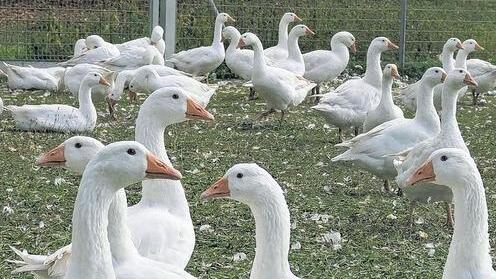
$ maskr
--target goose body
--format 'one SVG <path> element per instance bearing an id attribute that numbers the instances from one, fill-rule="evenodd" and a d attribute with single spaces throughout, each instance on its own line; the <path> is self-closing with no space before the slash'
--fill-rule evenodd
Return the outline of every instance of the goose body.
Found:
<path id="1" fill-rule="evenodd" d="M 3 70 L 7 78 L 7 84 L 10 90 L 14 90 L 18 89 L 23 90 L 39 90 L 58 91 L 60 89 L 60 84 L 64 74 L 64 68 L 60 67 L 43 68 L 23 67 L 12 65 L 3 62 Z"/>
<path id="2" fill-rule="evenodd" d="M 69 132 L 85 132 L 93 130 L 96 124 L 97 116 L 96 111 L 91 98 L 91 91 L 93 87 L 101 84 L 108 85 L 108 82 L 98 73 L 94 72 L 87 75 L 81 85 L 79 92 L 79 108 L 65 105 L 29 105 L 17 106 L 11 105 L 6 107 L 14 117 L 15 124 L 18 129 L 30 131 L 46 131 Z"/>
<path id="3" fill-rule="evenodd" d="M 312 108 L 320 112 L 327 121 L 341 129 L 352 127 L 362 127 L 366 114 L 380 103 L 381 91 L 382 73 L 380 63 L 380 57 L 382 52 L 392 49 L 399 48 L 384 37 L 378 37 L 373 40 L 369 47 L 367 54 L 367 66 L 365 76 L 362 78 L 349 80 L 339 86 L 332 92 L 324 94 L 318 104 Z"/>
<path id="4" fill-rule="evenodd" d="M 397 66 L 394 64 L 389 64 L 384 67 L 382 82 L 382 92 L 381 99 L 379 103 L 376 108 L 367 113 L 363 126 L 363 132 L 367 132 L 379 125 L 385 122 L 395 119 L 400 118 L 404 118 L 402 110 L 397 106 L 393 103 L 392 89 L 393 79 L 399 79 L 400 77 L 398 73 Z"/>
<path id="5" fill-rule="evenodd" d="M 253 69 L 254 54 L 253 50 L 247 49 L 241 49 L 237 48 L 239 40 L 241 36 L 240 32 L 233 26 L 228 26 L 223 29 L 222 37 L 229 39 L 230 43 L 226 51 L 225 58 L 225 62 L 231 71 L 244 80 L 248 81 L 251 80 L 252 73 Z"/>
<path id="6" fill-rule="evenodd" d="M 106 42 L 99 36 L 95 35 L 92 35 L 86 38 L 86 43 L 88 50 L 64 62 L 58 63 L 59 65 L 64 66 L 72 66 L 85 63 L 90 64 L 98 63 L 102 61 L 116 57 L 120 55 L 119 49 L 114 45 L 110 43 Z"/>
<path id="7" fill-rule="evenodd" d="M 239 201 L 249 206 L 252 213 L 255 219 L 256 227 L 256 247 L 255 258 L 252 267 L 250 277 L 252 279 L 271 279 L 275 278 L 294 279 L 299 279 L 292 272 L 288 261 L 288 257 L 290 245 L 290 213 L 282 190 L 280 186 L 268 172 L 257 165 L 258 164 L 238 164 L 230 168 L 223 177 L 206 190 L 201 195 L 203 199 L 226 197 Z"/>
<path id="8" fill-rule="evenodd" d="M 302 20 L 295 14 L 289 12 L 284 14 L 279 23 L 278 32 L 278 42 L 276 46 L 270 47 L 264 50 L 264 54 L 268 59 L 275 60 L 280 60 L 288 58 L 288 28 L 289 24 L 293 22 L 298 22 Z"/>
<path id="9" fill-rule="evenodd" d="M 163 37 L 164 31 L 162 27 L 157 25 L 153 29 L 150 37 L 145 37 L 136 39 L 119 44 L 116 44 L 116 46 L 121 52 L 125 52 L 136 47 L 141 48 L 145 48 L 149 46 L 153 46 L 158 50 L 163 58 L 165 51 L 165 43 Z"/>
<path id="10" fill-rule="evenodd" d="M 75 44 L 74 47 L 73 57 L 75 57 L 80 55 L 88 50 L 86 44 L 86 40 L 84 39 L 78 39 Z"/>
<path id="11" fill-rule="evenodd" d="M 496 279 L 496 273 L 492 266 L 491 249 L 489 241 L 488 210 L 484 187 L 480 174 L 474 161 L 467 152 L 456 148 L 444 148 L 434 151 L 421 166 L 408 180 L 409 187 L 415 188 L 417 183 L 433 183 L 446 186 L 452 191 L 455 203 L 455 224 L 447 259 L 445 264 L 442 279 Z"/>
<path id="12" fill-rule="evenodd" d="M 221 39 L 222 25 L 229 21 L 235 21 L 227 13 L 220 13 L 216 18 L 215 23 L 214 38 L 211 46 L 206 46 L 192 49 L 180 52 L 171 56 L 167 61 L 173 64 L 176 69 L 192 74 L 194 76 L 206 75 L 216 69 L 223 62 L 225 55 L 224 45 L 222 44 Z"/>
<path id="13" fill-rule="evenodd" d="M 398 185 L 403 188 L 403 192 L 408 199 L 415 202 L 434 202 L 443 201 L 451 203 L 453 198 L 452 191 L 446 186 L 430 183 L 420 183 L 413 187 L 407 187 L 407 180 L 435 150 L 443 148 L 457 148 L 469 154 L 469 151 L 460 132 L 456 118 L 456 108 L 458 91 L 468 84 L 475 85 L 476 83 L 467 71 L 460 68 L 456 68 L 449 73 L 447 78 L 443 85 L 443 103 L 441 119 L 441 128 L 440 133 L 414 146 L 407 154 L 405 159 L 401 162 L 396 162 L 398 175 L 396 178 Z"/>
<path id="14" fill-rule="evenodd" d="M 164 59 L 161 53 L 153 46 L 150 45 L 145 47 L 134 47 L 130 48 L 125 51 L 121 51 L 119 56 L 102 61 L 100 64 L 101 65 L 112 70 L 119 71 L 132 69 L 136 69 L 142 66 L 153 64 L 160 65 L 164 65 Z"/>
<path id="15" fill-rule="evenodd" d="M 383 179 L 393 179 L 396 175 L 396 171 L 393 165 L 393 159 L 386 155 L 394 154 L 412 147 L 416 144 L 439 133 L 440 127 L 440 122 L 432 102 L 432 91 L 434 86 L 442 82 L 446 74 L 441 68 L 435 67 L 427 70 L 423 76 L 421 85 L 422 89 L 418 99 L 419 103 L 417 107 L 417 111 L 413 119 L 399 118 L 384 123 L 367 132 L 336 146 L 341 146 L 348 147 L 348 150 L 332 159 L 333 162 L 340 161 L 352 161 L 358 166 Z"/>
<path id="16" fill-rule="evenodd" d="M 347 32 L 337 32 L 331 39 L 331 50 L 316 50 L 303 54 L 303 57 L 305 65 L 305 72 L 304 77 L 316 83 L 320 83 L 333 80 L 339 76 L 345 69 L 349 61 L 349 47 L 353 53 L 356 52 L 355 39 L 351 33 Z"/>
<path id="17" fill-rule="evenodd" d="M 466 61 L 467 69 L 477 83 L 478 84 L 476 87 L 472 86 L 469 86 L 469 91 L 471 91 L 473 95 L 473 104 L 475 105 L 477 104 L 477 100 L 480 95 L 493 89 L 496 87 L 496 66 L 486 61 L 478 59 L 470 59 Z"/>

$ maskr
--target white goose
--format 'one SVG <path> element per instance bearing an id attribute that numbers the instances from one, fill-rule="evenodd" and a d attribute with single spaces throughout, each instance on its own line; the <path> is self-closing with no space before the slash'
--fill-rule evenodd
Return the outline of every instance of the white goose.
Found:
<path id="1" fill-rule="evenodd" d="M 473 77 L 477 83 L 477 87 L 469 86 L 469 91 L 471 91 L 473 98 L 473 105 L 477 105 L 478 99 L 480 95 L 495 88 L 496 86 L 496 66 L 486 61 L 478 59 L 470 59 L 466 61 L 467 69 Z"/>
<path id="2" fill-rule="evenodd" d="M 222 27 L 223 24 L 229 21 L 233 22 L 235 21 L 232 17 L 225 13 L 219 13 L 216 18 L 213 41 L 211 46 L 206 46 L 192 49 L 180 52 L 171 56 L 167 61 L 173 64 L 175 68 L 191 74 L 195 76 L 207 75 L 221 65 L 225 56 L 224 46 L 221 39 Z"/>
<path id="3" fill-rule="evenodd" d="M 285 69 L 299 76 L 303 76 L 305 72 L 305 65 L 301 51 L 299 47 L 298 41 L 299 37 L 309 35 L 314 35 L 315 33 L 306 26 L 301 24 L 292 28 L 289 34 L 288 43 L 288 56 L 285 58 L 277 60 L 273 60 L 271 66 L 279 67 L 280 68 Z"/>
<path id="4" fill-rule="evenodd" d="M 428 182 L 448 186 L 453 193 L 455 204 L 455 227 L 443 273 L 443 279 L 496 279 L 496 273 L 492 266 L 491 250 L 488 229 L 488 211 L 484 187 L 480 174 L 474 161 L 469 154 L 459 149 L 446 148 L 438 150 L 432 153 L 425 162 L 407 181 L 413 189 L 417 183 Z"/>
<path id="5" fill-rule="evenodd" d="M 280 68 L 269 66 L 266 64 L 261 41 L 254 33 L 244 33 L 239 41 L 238 47 L 248 46 L 252 46 L 254 53 L 254 63 L 252 76 L 252 80 L 254 88 L 267 103 L 268 111 L 263 113 L 260 117 L 264 117 L 279 110 L 282 114 L 281 121 L 283 120 L 286 110 L 291 106 L 297 106 L 304 100 L 308 93 L 316 84 L 310 82 L 302 77 Z"/>
<path id="6" fill-rule="evenodd" d="M 81 132 L 92 131 L 96 124 L 97 114 L 91 98 L 91 92 L 92 88 L 101 84 L 109 86 L 109 84 L 100 73 L 93 72 L 88 74 L 84 79 L 79 90 L 79 108 L 60 104 L 52 105 L 29 105 L 17 106 L 11 105 L 5 108 L 12 112 L 17 129 L 32 131 L 47 131 L 70 132 Z"/>
<path id="7" fill-rule="evenodd" d="M 433 101 L 432 96 L 434 87 L 444 81 L 446 74 L 442 68 L 434 67 L 427 70 L 424 74 L 421 80 L 421 90 L 417 100 L 418 104 L 416 113 L 413 119 L 398 118 L 384 123 L 367 132 L 336 146 L 342 146 L 350 148 L 347 151 L 333 158 L 332 162 L 341 161 L 353 161 L 358 166 L 385 180 L 384 186 L 386 191 L 390 191 L 388 180 L 394 178 L 397 173 L 393 165 L 393 159 L 385 155 L 398 153 L 407 149 L 426 139 L 433 137 L 440 131 L 440 122 L 436 111 L 433 105 Z"/>
<path id="8" fill-rule="evenodd" d="M 454 52 L 460 49 L 463 49 L 463 46 L 461 42 L 458 38 L 449 38 L 444 45 L 440 58 L 442 62 L 443 68 L 447 73 L 451 72 L 454 68 L 454 62 L 455 62 L 453 58 Z M 405 87 L 400 90 L 400 97 L 408 110 L 415 111 L 417 103 L 416 99 L 417 93 L 420 88 L 420 81 L 418 81 Z"/>
<path id="9" fill-rule="evenodd" d="M 354 54 L 356 50 L 355 38 L 351 33 L 343 31 L 335 34 L 331 39 L 331 50 L 317 50 L 303 54 L 303 57 L 305 65 L 305 72 L 304 77 L 318 84 L 324 82 L 333 80 L 339 76 L 345 69 L 349 61 L 349 48 Z M 320 87 L 319 84 L 316 88 L 316 94 L 320 94 Z"/>
<path id="10" fill-rule="evenodd" d="M 74 47 L 73 57 L 75 57 L 80 55 L 88 50 L 86 44 L 86 40 L 84 39 L 78 39 L 75 44 Z"/>
<path id="11" fill-rule="evenodd" d="M 170 179 L 179 180 L 182 176 L 177 170 L 163 162 L 153 155 L 143 146 L 136 142 L 117 142 L 104 147 L 88 164 L 83 174 L 75 203 L 72 224 L 72 253 L 67 272 L 63 278 L 70 279 L 84 279 L 109 278 L 124 279 L 131 278 L 135 279 L 142 278 L 193 278 L 189 275 L 173 267 L 140 256 L 130 240 L 130 234 L 126 224 L 126 212 L 127 202 L 123 188 L 146 179 Z M 110 217 L 116 225 L 112 227 L 108 226 Z M 113 239 L 111 244 L 108 239 Z"/>
<path id="12" fill-rule="evenodd" d="M 358 128 L 362 126 L 367 113 L 379 104 L 381 96 L 381 92 L 382 74 L 380 62 L 381 52 L 399 48 L 387 38 L 383 37 L 377 37 L 371 43 L 367 52 L 367 65 L 365 74 L 363 78 L 348 80 L 333 91 L 325 94 L 317 105 L 312 107 L 323 115 L 326 120 L 339 128 L 339 136 L 342 141 L 342 129 L 355 126 L 355 135 L 358 134 Z"/>
<path id="13" fill-rule="evenodd" d="M 14 90 L 18 89 L 23 90 L 39 90 L 58 91 L 61 89 L 60 83 L 63 78 L 65 69 L 61 67 L 41 68 L 27 67 L 23 67 L 12 65 L 3 62 L 3 70 L 7 79 L 7 84 L 10 90 Z"/>
<path id="14" fill-rule="evenodd" d="M 270 174 L 256 164 L 237 164 L 229 169 L 223 177 L 202 193 L 201 197 L 204 199 L 227 197 L 241 202 L 249 206 L 256 222 L 256 248 L 255 257 L 251 271 L 250 278 L 257 279 L 281 278 L 288 279 L 295 279 L 299 278 L 292 273 L 288 259 L 290 244 L 290 214 L 282 189 Z"/>
<path id="15" fill-rule="evenodd" d="M 396 178 L 397 183 L 403 190 L 404 195 L 412 202 L 412 211 L 414 205 L 418 202 L 435 202 L 442 201 L 447 202 L 449 206 L 452 201 L 452 193 L 448 187 L 429 183 L 425 184 L 423 183 L 414 187 L 407 187 L 407 180 L 430 155 L 434 151 L 441 148 L 457 148 L 469 153 L 458 126 L 456 115 L 456 108 L 458 93 L 460 89 L 467 85 L 471 85 L 476 86 L 477 84 L 467 71 L 460 68 L 455 68 L 448 76 L 443 86 L 441 125 L 440 133 L 430 138 L 415 145 L 407 154 L 403 161 L 396 160 L 395 165 L 398 175 Z M 452 226 L 451 210 L 448 205 L 447 223 Z"/>
<path id="16" fill-rule="evenodd" d="M 116 46 L 119 50 L 119 51 L 123 52 L 127 51 L 136 47 L 140 47 L 145 48 L 149 46 L 154 46 L 161 54 L 163 56 L 165 52 L 165 42 L 163 39 L 164 31 L 162 27 L 157 25 L 153 29 L 150 37 L 145 37 L 125 42 L 120 44 L 116 44 Z"/>
<path id="17" fill-rule="evenodd" d="M 65 66 L 73 66 L 78 64 L 87 63 L 91 64 L 95 63 L 119 56 L 120 52 L 118 48 L 114 45 L 110 43 L 104 41 L 100 36 L 96 35 L 92 35 L 87 37 L 85 41 L 88 49 L 87 51 L 64 62 L 58 63 L 58 65 Z"/>
<path id="18" fill-rule="evenodd" d="M 291 22 L 298 22 L 303 21 L 294 13 L 289 12 L 284 14 L 279 23 L 278 34 L 278 42 L 276 46 L 271 47 L 264 50 L 264 53 L 266 57 L 272 60 L 279 60 L 284 59 L 288 57 L 288 27 Z"/>
<path id="19" fill-rule="evenodd" d="M 240 32 L 236 28 L 232 26 L 228 26 L 223 29 L 222 33 L 222 37 L 229 40 L 230 43 L 226 50 L 225 58 L 225 62 L 231 71 L 244 80 L 247 81 L 251 80 L 251 77 L 253 69 L 254 54 L 253 50 L 245 49 L 238 49 L 238 43 L 241 36 Z"/>
<path id="20" fill-rule="evenodd" d="M 179 75 L 160 76 L 153 68 L 144 68 L 137 72 L 136 74 L 131 82 L 130 81 L 129 88 L 130 92 L 141 92 L 150 93 L 158 89 L 166 87 L 178 87 L 184 89 L 187 94 L 204 107 L 207 106 L 211 98 L 215 93 L 217 86 L 209 85 L 200 82 L 190 77 Z"/>
<path id="21" fill-rule="evenodd" d="M 67 67 L 63 79 L 65 88 L 74 96 L 76 97 L 79 95 L 79 91 L 82 82 L 85 76 L 92 72 L 96 72 L 102 75 L 109 84 L 110 85 L 100 85 L 93 87 L 91 93 L 93 101 L 99 101 L 104 100 L 107 95 L 111 92 L 114 87 L 114 77 L 116 73 L 109 70 L 100 66 L 92 64 L 79 64 L 73 67 Z"/>
<path id="22" fill-rule="evenodd" d="M 145 47 L 134 47 L 130 48 L 125 51 L 121 51 L 119 56 L 102 61 L 99 64 L 106 68 L 116 71 L 120 71 L 132 69 L 136 69 L 143 66 L 152 64 L 159 65 L 164 65 L 164 59 L 162 54 L 153 46 L 150 45 Z"/>
<path id="23" fill-rule="evenodd" d="M 367 113 L 363 126 L 363 132 L 367 132 L 379 125 L 385 122 L 398 118 L 404 118 L 401 108 L 395 105 L 393 101 L 392 90 L 393 79 L 400 79 L 397 68 L 396 64 L 387 64 L 384 68 L 383 72 L 382 85 L 382 94 L 381 99 L 379 103 L 376 108 Z"/>

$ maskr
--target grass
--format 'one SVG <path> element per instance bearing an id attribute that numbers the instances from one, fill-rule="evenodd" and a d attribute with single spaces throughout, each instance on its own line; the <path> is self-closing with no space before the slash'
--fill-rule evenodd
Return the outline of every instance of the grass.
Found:
<path id="1" fill-rule="evenodd" d="M 246 205 L 231 200 L 218 200 L 205 203 L 199 200 L 199 194 L 234 164 L 241 162 L 256 162 L 268 170 L 286 191 L 292 219 L 291 242 L 301 244 L 301 248 L 291 250 L 289 259 L 294 273 L 304 278 L 440 278 L 450 241 L 450 232 L 444 225 L 444 211 L 442 205 L 424 205 L 419 208 L 415 218 L 424 220 L 410 228 L 408 224 L 408 202 L 404 199 L 381 191 L 382 182 L 371 175 L 344 164 L 331 164 L 329 159 L 341 151 L 336 147 L 336 129 L 327 126 L 319 115 L 310 109 L 310 103 L 305 103 L 292 110 L 282 126 L 273 119 L 246 130 L 242 124 L 264 110 L 262 100 L 246 101 L 247 90 L 232 83 L 222 86 L 208 108 L 216 117 L 215 122 L 191 122 L 175 125 L 166 131 L 166 147 L 174 164 L 184 175 L 183 184 L 186 190 L 197 235 L 196 249 L 187 270 L 201 278 L 248 278 L 254 251 L 254 221 Z M 0 124 L 0 162 L 2 173 L 0 177 L 0 206 L 4 209 L 0 215 L 0 260 L 16 258 L 7 245 L 25 248 L 32 253 L 46 253 L 70 242 L 71 216 L 79 178 L 62 169 L 38 168 L 34 166 L 35 157 L 60 143 L 70 135 L 51 133 L 33 133 L 14 131 L 12 119 L 4 112 Z M 487 97 L 487 106 L 475 109 L 465 104 L 459 108 L 459 120 L 462 132 L 481 171 L 487 190 L 490 219 L 490 232 L 495 235 L 496 190 L 493 186 L 496 176 L 493 139 L 496 135 L 494 117 L 496 104 L 492 97 Z M 119 121 L 112 122 L 107 115 L 99 116 L 98 127 L 89 135 L 107 142 L 133 139 L 133 126 L 139 106 L 124 99 L 119 105 Z M 12 95 L 2 88 L 0 94 L 6 104 L 75 103 L 73 98 L 63 94 L 23 93 Z M 343 239 L 341 249 L 336 250 L 328 243 L 322 241 L 322 235 L 332 231 L 340 232 Z M 1 261 L 0 266 L 0 278 L 32 278 L 31 275 L 10 275 L 13 265 Z M 129 201 L 134 204 L 139 198 L 139 186 L 128 188 Z M 248 256 L 246 260 L 234 261 L 232 255 L 243 252 Z M 211 225 L 211 230 L 198 230 L 203 225 Z M 429 246 L 435 247 L 435 254 L 429 255 Z M 103 111 L 105 106 L 98 103 L 98 110 Z M 145 96 L 140 96 L 140 104 Z M 492 237 L 492 247 L 496 245 Z"/>

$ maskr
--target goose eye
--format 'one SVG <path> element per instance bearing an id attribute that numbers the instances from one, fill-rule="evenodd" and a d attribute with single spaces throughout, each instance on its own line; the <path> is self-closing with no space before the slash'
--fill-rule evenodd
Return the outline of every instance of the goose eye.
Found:
<path id="1" fill-rule="evenodd" d="M 177 99 L 180 97 L 176 94 L 173 94 L 172 97 L 173 99 Z"/>
<path id="2" fill-rule="evenodd" d="M 136 154 L 136 150 L 131 148 L 127 150 L 127 153 L 130 155 L 135 155 Z"/>
<path id="3" fill-rule="evenodd" d="M 463 73 L 463 71 L 461 70 L 458 72 Z"/>
<path id="4" fill-rule="evenodd" d="M 445 155 L 444 155 L 442 156 L 441 157 L 441 161 L 447 161 L 448 159 L 449 158 Z"/>
<path id="5" fill-rule="evenodd" d="M 94 74 L 95 77 L 97 77 L 97 74 Z"/>
<path id="6" fill-rule="evenodd" d="M 75 144 L 75 148 L 79 148 L 78 149 L 82 147 L 82 144 L 78 142 L 78 143 Z"/>
<path id="7" fill-rule="evenodd" d="M 242 173 L 238 173 L 236 177 L 240 179 L 244 176 L 243 175 Z"/>
<path id="8" fill-rule="evenodd" d="M 435 73 L 439 73 L 439 71 L 437 70 L 435 70 Z"/>

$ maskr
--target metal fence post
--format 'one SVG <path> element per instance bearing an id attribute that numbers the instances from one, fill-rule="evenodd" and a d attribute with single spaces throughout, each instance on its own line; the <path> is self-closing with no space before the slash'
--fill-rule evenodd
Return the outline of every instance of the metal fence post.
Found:
<path id="1" fill-rule="evenodd" d="M 153 28 L 159 24 L 159 0 L 150 0 L 149 4 L 150 10 L 150 33 L 153 29 Z"/>
<path id="2" fill-rule="evenodd" d="M 171 55 L 175 53 L 176 39 L 176 30 L 177 8 L 177 0 L 162 0 L 162 4 L 160 11 L 160 25 L 164 28 L 165 34 L 165 57 L 167 58 L 171 56 Z"/>
<path id="3" fill-rule="evenodd" d="M 401 0 L 400 19 L 400 36 L 399 57 L 399 61 L 400 67 L 403 67 L 405 62 L 406 41 L 406 36 L 407 16 L 407 0 Z"/>

